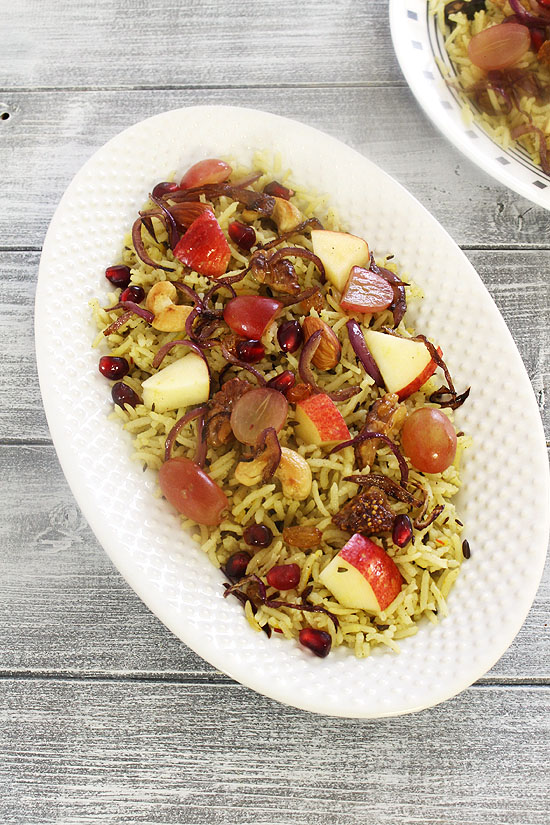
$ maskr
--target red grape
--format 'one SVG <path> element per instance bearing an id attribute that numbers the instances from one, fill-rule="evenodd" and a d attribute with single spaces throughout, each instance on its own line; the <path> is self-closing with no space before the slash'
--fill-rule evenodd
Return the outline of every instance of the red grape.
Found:
<path id="1" fill-rule="evenodd" d="M 273 427 L 278 433 L 285 424 L 288 412 L 288 402 L 283 394 L 273 389 L 259 388 L 247 392 L 236 401 L 233 407 L 230 420 L 232 429 L 235 436 L 241 443 L 255 444 L 260 433 L 268 427 Z"/>
<path id="2" fill-rule="evenodd" d="M 511 23 L 501 23 L 481 31 L 472 37 L 468 45 L 468 57 L 474 65 L 485 71 L 500 70 L 511 67 L 520 60 L 530 47 L 531 41 L 529 30 L 526 26 L 513 22 Z"/>
<path id="3" fill-rule="evenodd" d="M 259 340 L 262 336 L 266 328 L 282 307 L 282 303 L 274 299 L 253 295 L 242 295 L 231 299 L 226 305 L 224 311 L 224 319 L 233 332 L 248 339 Z"/>
<path id="4" fill-rule="evenodd" d="M 341 307 L 347 312 L 372 313 L 379 312 L 389 307 L 394 298 L 392 286 L 378 274 L 359 266 L 351 268 L 350 276 L 344 289 L 340 303 Z"/>
<path id="5" fill-rule="evenodd" d="M 205 159 L 195 164 L 189 168 L 182 178 L 179 185 L 181 189 L 185 189 L 203 186 L 203 185 L 219 183 L 225 181 L 231 174 L 233 168 L 223 161 L 216 159 Z"/>
<path id="6" fill-rule="evenodd" d="M 163 464 L 159 472 L 159 482 L 163 495 L 178 511 L 194 521 L 206 525 L 213 526 L 221 523 L 223 511 L 228 507 L 228 500 L 226 495 L 223 491 L 201 468 L 191 460 L 185 457 L 176 457 L 170 459 Z"/>
<path id="7" fill-rule="evenodd" d="M 454 428 L 447 416 L 441 410 L 424 407 L 416 410 L 406 418 L 401 434 L 403 450 L 416 468 L 422 472 L 433 473 L 440 473 L 449 467 L 452 463 L 456 454 L 457 438 Z"/>

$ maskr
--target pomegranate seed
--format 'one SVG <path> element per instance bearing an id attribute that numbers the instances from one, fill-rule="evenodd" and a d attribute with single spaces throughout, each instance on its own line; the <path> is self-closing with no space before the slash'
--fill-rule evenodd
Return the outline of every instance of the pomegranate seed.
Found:
<path id="1" fill-rule="evenodd" d="M 281 565 L 275 566 L 268 571 L 266 575 L 267 583 L 278 590 L 287 590 L 295 588 L 299 584 L 301 571 L 299 565 L 294 564 Z"/>
<path id="2" fill-rule="evenodd" d="M 299 322 L 295 320 L 289 320 L 282 323 L 278 328 L 277 337 L 280 347 L 283 352 L 288 352 L 293 353 L 300 347 L 303 342 L 303 331 Z"/>
<path id="3" fill-rule="evenodd" d="M 266 185 L 263 190 L 266 194 L 282 198 L 288 200 L 295 194 L 294 190 L 288 188 L 283 185 L 277 181 L 273 181 Z"/>
<path id="4" fill-rule="evenodd" d="M 251 559 L 251 557 L 249 553 L 245 551 L 238 551 L 231 556 L 227 561 L 225 565 L 225 571 L 228 577 L 235 580 L 239 580 L 245 576 L 247 567 Z"/>
<path id="5" fill-rule="evenodd" d="M 394 544 L 403 549 L 411 540 L 413 535 L 413 529 L 409 516 L 405 514 L 400 514 L 395 517 L 392 535 L 392 539 Z"/>
<path id="6" fill-rule="evenodd" d="M 244 530 L 243 537 L 244 540 L 248 545 L 258 547 L 264 548 L 269 546 L 273 539 L 273 534 L 270 528 L 263 524 L 252 524 Z"/>
<path id="7" fill-rule="evenodd" d="M 140 399 L 133 389 L 123 382 L 118 382 L 113 385 L 111 392 L 112 398 L 115 403 L 123 409 L 125 404 L 128 404 L 133 407 L 140 403 Z"/>
<path id="8" fill-rule="evenodd" d="M 311 650 L 316 656 L 323 658 L 329 654 L 331 647 L 331 637 L 327 632 L 311 628 L 303 628 L 299 634 L 299 640 L 301 644 Z"/>
<path id="9" fill-rule="evenodd" d="M 296 380 L 294 375 L 290 370 L 286 370 L 267 381 L 267 387 L 278 391 L 284 394 L 295 385 Z"/>
<path id="10" fill-rule="evenodd" d="M 105 271 L 105 276 L 113 286 L 125 289 L 128 285 L 130 281 L 131 275 L 129 267 L 122 265 L 115 265 L 108 267 Z"/>
<path id="11" fill-rule="evenodd" d="M 99 361 L 99 370 L 103 376 L 111 380 L 118 380 L 124 377 L 129 372 L 129 365 L 127 360 L 123 357 L 109 356 L 102 356 Z"/>
<path id="12" fill-rule="evenodd" d="M 142 286 L 136 285 L 130 285 L 121 293 L 120 297 L 120 301 L 131 301 L 138 304 L 144 300 L 145 296 L 145 292 Z"/>
<path id="13" fill-rule="evenodd" d="M 174 182 L 161 182 L 156 185 L 152 191 L 153 197 L 158 198 L 162 197 L 168 193 L 172 192 L 179 191 L 179 186 Z"/>
<path id="14" fill-rule="evenodd" d="M 247 363 L 255 363 L 261 361 L 265 355 L 265 346 L 259 341 L 249 340 L 247 341 L 239 341 L 236 345 L 236 352 L 239 359 Z"/>
<path id="15" fill-rule="evenodd" d="M 253 227 L 249 226 L 238 221 L 234 221 L 228 225 L 228 233 L 231 239 L 240 247 L 248 251 L 256 244 L 256 233 Z"/>

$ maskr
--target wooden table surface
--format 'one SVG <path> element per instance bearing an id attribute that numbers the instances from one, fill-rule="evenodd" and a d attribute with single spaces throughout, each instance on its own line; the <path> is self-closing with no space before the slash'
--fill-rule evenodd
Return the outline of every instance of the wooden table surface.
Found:
<path id="1" fill-rule="evenodd" d="M 508 191 L 460 155 L 427 121 L 404 81 L 391 46 L 386 0 L 337 1 L 159 0 L 155 3 L 121 0 L 0 0 L 0 234 L 1 316 L 0 473 L 3 478 L 0 579 L 0 823 L 136 823 L 306 825 L 547 825 L 550 821 L 550 698 L 549 565 L 526 623 L 508 651 L 483 679 L 451 701 L 418 714 L 379 722 L 323 718 L 276 704 L 229 680 L 180 643 L 151 615 L 111 564 L 80 513 L 58 465 L 41 404 L 33 346 L 33 303 L 41 245 L 56 205 L 74 173 L 102 143 L 132 123 L 173 107 L 218 103 L 254 107 L 295 118 L 330 133 L 359 150 L 401 182 L 441 222 L 470 258 L 501 310 L 523 358 L 549 435 L 549 283 L 550 213 Z"/>

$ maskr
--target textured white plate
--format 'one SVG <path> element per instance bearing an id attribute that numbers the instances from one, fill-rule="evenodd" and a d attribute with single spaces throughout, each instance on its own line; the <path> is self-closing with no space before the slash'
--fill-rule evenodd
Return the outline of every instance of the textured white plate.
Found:
<path id="1" fill-rule="evenodd" d="M 450 70 L 453 77 L 456 73 L 445 49 L 443 38 L 433 17 L 428 14 L 428 0 L 390 0 L 390 23 L 393 42 L 397 57 L 408 84 L 422 108 L 435 125 L 462 153 L 493 177 L 519 194 L 538 205 L 550 209 L 550 177 L 543 172 L 541 168 L 533 163 L 527 151 L 521 147 L 505 150 L 490 137 L 477 123 L 467 127 L 461 116 L 461 95 L 445 82 L 435 58 L 439 58 Z"/>
<path id="2" fill-rule="evenodd" d="M 534 598 L 545 558 L 548 515 L 548 477 L 542 428 L 529 380 L 507 328 L 475 271 L 445 231 L 402 187 L 354 150 L 307 126 L 266 113 L 229 107 L 197 107 L 164 113 L 129 128 L 98 151 L 77 174 L 64 195 L 48 230 L 41 261 L 37 294 L 36 341 L 40 383 L 51 433 L 63 468 L 76 499 L 103 547 L 140 597 L 173 632 L 211 664 L 259 692 L 297 707 L 322 713 L 354 717 L 386 716 L 424 708 L 450 697 L 484 674 L 514 639 Z M 123 236 L 152 186 L 173 170 L 180 173 L 202 157 L 229 155 L 248 160 L 257 147 L 279 152 L 299 182 L 330 196 L 351 231 L 366 237 L 377 254 L 394 253 L 399 266 L 425 289 L 426 298 L 416 315 L 416 327 L 440 343 L 459 389 L 472 385 L 471 399 L 457 414 L 458 425 L 475 437 L 475 446 L 465 463 L 461 510 L 473 552 L 449 598 L 450 616 L 436 627 L 426 623 L 416 637 L 403 641 L 401 655 L 381 650 L 362 662 L 343 649 L 321 661 L 295 643 L 256 633 L 249 627 L 236 600 L 222 598 L 222 576 L 180 530 L 178 519 L 168 504 L 153 497 L 155 478 L 130 460 L 130 438 L 106 417 L 112 408 L 108 384 L 97 370 L 98 352 L 89 345 L 95 333 L 89 318 L 88 299 L 106 294 L 105 267 L 117 259 Z"/>

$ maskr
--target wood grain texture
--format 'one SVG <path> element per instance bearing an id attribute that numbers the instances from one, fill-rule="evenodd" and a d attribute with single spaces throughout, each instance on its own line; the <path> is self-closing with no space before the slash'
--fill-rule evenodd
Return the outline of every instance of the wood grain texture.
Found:
<path id="1" fill-rule="evenodd" d="M 468 247 L 549 248 L 550 213 L 504 188 L 461 155 L 435 129 L 420 110 L 408 88 L 324 88 L 272 89 L 199 89 L 151 91 L 57 92 L 0 92 L 0 106 L 12 114 L 8 120 L 0 120 L 0 139 L 6 148 L 0 172 L 5 207 L 0 214 L 0 248 L 40 248 L 51 216 L 68 183 L 84 162 L 111 137 L 137 121 L 169 109 L 202 104 L 220 104 L 255 107 L 302 121 L 347 142 L 403 184 L 442 224 L 459 244 Z"/>
<path id="2" fill-rule="evenodd" d="M 168 825 L 549 825 L 550 781 L 547 768 L 550 733 L 550 559 L 530 614 L 514 643 L 481 683 L 441 706 L 415 715 L 376 722 L 321 718 L 280 705 L 238 685 L 208 665 L 163 628 L 113 568 L 75 504 L 55 456 L 40 399 L 33 345 L 33 307 L 40 248 L 51 216 L 71 178 L 96 149 L 127 126 L 167 109 L 204 104 L 250 106 L 301 120 L 351 144 L 407 187 L 466 251 L 501 310 L 523 357 L 549 438 L 550 296 L 548 281 L 550 214 L 497 184 L 450 146 L 425 117 L 405 84 L 392 48 L 385 0 L 316 2 L 229 0 L 158 0 L 156 4 L 114 0 L 0 0 L 0 117 L 0 167 L 0 343 L 4 359 L 0 375 L 0 735 L 0 822 L 4 825 L 97 825 L 105 823 L 161 823 Z"/>
<path id="3" fill-rule="evenodd" d="M 40 255 L 34 252 L 0 252 L 0 311 L 3 322 L 0 328 L 0 344 L 4 353 L 3 368 L 0 374 L 0 392 L 4 400 L 0 407 L 0 439 L 13 441 L 47 439 L 49 435 L 41 400 L 36 369 L 33 340 L 34 295 Z M 521 355 L 532 383 L 548 439 L 550 435 L 550 405 L 547 399 L 550 388 L 550 312 L 548 296 L 548 251 L 529 251 L 471 250 L 466 253 L 486 285 L 506 320 Z"/>
<path id="4" fill-rule="evenodd" d="M 387 16 L 387 0 L 358 3 L 349 0 L 327 3 L 305 0 L 298 5 L 290 0 L 262 0 L 261 4 L 248 0 L 233 2 L 165 0 L 154 5 L 105 0 L 87 4 L 66 0 L 43 3 L 21 0 L 16 3 L 3 2 L 0 59 L 0 88 L 140 87 L 153 89 L 212 86 L 293 85 L 314 81 L 318 84 L 404 82 L 392 48 Z"/>
<path id="5" fill-rule="evenodd" d="M 409 717 L 371 721 L 322 718 L 282 706 L 235 685 L 76 682 L 38 679 L 0 682 L 0 787 L 0 819 L 4 825 L 99 823 L 136 823 L 241 825 L 419 825 L 548 825 L 550 801 L 545 789 L 547 748 L 550 731 L 548 713 L 550 688 L 510 689 L 474 688 L 437 708 Z"/>
<path id="6" fill-rule="evenodd" d="M 166 677 L 212 674 L 213 669 L 171 635 L 140 601 L 114 569 L 83 518 L 66 484 L 51 446 L 0 446 L 0 475 L 7 483 L 3 504 L 10 518 L 0 521 L 0 542 L 3 548 L 0 608 L 0 674 L 54 672 L 58 674 L 100 676 Z M 550 607 L 550 559 L 539 592 L 525 624 L 511 648 L 486 676 L 486 681 L 550 680 L 550 631 L 547 624 Z"/>

